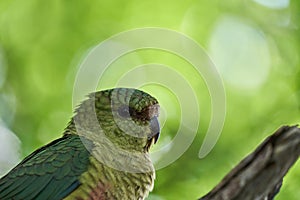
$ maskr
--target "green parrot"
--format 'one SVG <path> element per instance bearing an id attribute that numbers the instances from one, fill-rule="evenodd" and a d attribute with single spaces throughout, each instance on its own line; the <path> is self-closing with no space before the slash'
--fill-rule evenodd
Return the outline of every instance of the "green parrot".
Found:
<path id="1" fill-rule="evenodd" d="M 155 171 L 149 155 L 149 148 L 157 141 L 160 131 L 159 123 L 157 119 L 159 112 L 159 104 L 155 98 L 140 90 L 128 88 L 116 88 L 92 93 L 80 104 L 65 130 L 63 136 L 40 148 L 29 155 L 0 180 L 0 200 L 12 199 L 17 200 L 28 200 L 32 199 L 49 200 L 93 200 L 120 199 L 141 200 L 146 198 L 154 185 Z"/>

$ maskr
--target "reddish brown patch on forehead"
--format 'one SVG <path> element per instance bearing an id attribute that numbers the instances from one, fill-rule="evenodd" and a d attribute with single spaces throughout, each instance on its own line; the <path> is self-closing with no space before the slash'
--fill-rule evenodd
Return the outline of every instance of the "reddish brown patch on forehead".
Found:
<path id="1" fill-rule="evenodd" d="M 157 104 L 155 104 L 148 107 L 148 115 L 150 118 L 150 119 L 154 117 L 158 117 L 159 116 L 159 112 L 160 106 Z"/>
<path id="2" fill-rule="evenodd" d="M 145 120 L 149 120 L 153 118 L 154 117 L 158 117 L 159 115 L 159 105 L 157 104 L 149 106 L 148 106 L 144 108 L 144 109 L 139 112 L 133 109 L 130 109 L 130 115 L 135 119 Z"/>

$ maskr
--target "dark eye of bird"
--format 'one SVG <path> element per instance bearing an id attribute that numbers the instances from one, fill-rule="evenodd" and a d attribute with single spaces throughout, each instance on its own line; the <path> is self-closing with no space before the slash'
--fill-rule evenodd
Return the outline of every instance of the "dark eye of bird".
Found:
<path id="1" fill-rule="evenodd" d="M 120 108 L 119 106 L 118 113 L 121 117 L 127 118 L 130 117 L 129 107 L 127 106 L 121 106 Z"/>

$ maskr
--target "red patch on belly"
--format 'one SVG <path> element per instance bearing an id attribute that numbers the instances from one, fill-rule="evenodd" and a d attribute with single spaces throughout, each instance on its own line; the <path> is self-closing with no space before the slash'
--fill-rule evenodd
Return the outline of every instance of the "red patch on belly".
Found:
<path id="1" fill-rule="evenodd" d="M 107 194 L 108 190 L 112 189 L 111 188 L 111 185 L 107 184 L 102 184 L 104 183 L 99 182 L 95 188 L 90 192 L 90 195 L 89 200 L 106 200 L 107 198 Z"/>

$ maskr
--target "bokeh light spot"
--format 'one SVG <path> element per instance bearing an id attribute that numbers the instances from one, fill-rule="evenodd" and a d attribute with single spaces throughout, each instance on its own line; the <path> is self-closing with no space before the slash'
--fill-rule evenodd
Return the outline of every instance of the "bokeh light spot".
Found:
<path id="1" fill-rule="evenodd" d="M 261 31 L 246 23 L 237 18 L 231 17 L 224 17 L 218 21 L 213 32 L 209 42 L 209 50 L 213 60 L 226 82 L 235 87 L 241 89 L 255 89 L 260 87 L 266 80 L 268 76 L 270 68 L 270 54 L 267 41 Z"/>
<path id="2" fill-rule="evenodd" d="M 20 161 L 20 141 L 16 135 L 7 128 L 0 122 L 0 176 L 4 174 L 10 170 L 16 164 Z"/>
<path id="3" fill-rule="evenodd" d="M 0 117 L 3 121 L 5 124 L 10 125 L 13 121 L 15 117 L 17 102 L 16 97 L 14 93 L 11 89 L 9 89 L 2 91 L 0 94 Z"/>
<path id="4" fill-rule="evenodd" d="M 252 0 L 255 2 L 267 7 L 274 9 L 283 9 L 289 7 L 289 5 L 290 1 L 288 0 Z"/>

